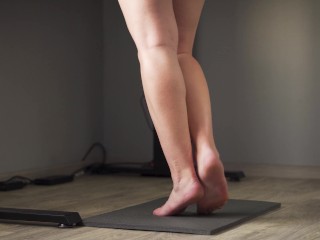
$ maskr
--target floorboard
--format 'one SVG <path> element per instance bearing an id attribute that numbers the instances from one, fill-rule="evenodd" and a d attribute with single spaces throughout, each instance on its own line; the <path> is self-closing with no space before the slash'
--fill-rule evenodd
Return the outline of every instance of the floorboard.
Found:
<path id="1" fill-rule="evenodd" d="M 194 239 L 235 239 L 240 240 L 273 239 L 298 239 L 320 239 L 320 179 L 294 179 L 266 177 L 247 177 L 240 182 L 229 182 L 230 198 L 282 202 L 281 209 L 259 217 L 232 229 L 213 236 L 206 236 L 186 234 L 141 231 L 93 228 L 87 227 L 82 227 L 71 229 L 60 229 L 55 227 L 43 225 L 36 226 L 29 224 L 0 223 L 0 238 L 4 240 L 11 240 L 26 239 L 35 240 L 44 239 L 48 240 L 63 239 L 77 240 L 100 239 L 114 240 L 119 239 L 140 239 L 144 240 L 157 239 L 179 239 L 183 240 Z M 111 175 L 107 176 L 84 176 L 77 178 L 74 182 L 65 184 L 47 187 L 41 186 L 29 186 L 20 190 L 8 192 L 0 192 L 0 207 L 28 208 L 70 211 L 78 211 L 83 218 L 141 203 L 169 195 L 171 188 L 171 180 L 166 178 L 143 177 L 135 175 Z"/>

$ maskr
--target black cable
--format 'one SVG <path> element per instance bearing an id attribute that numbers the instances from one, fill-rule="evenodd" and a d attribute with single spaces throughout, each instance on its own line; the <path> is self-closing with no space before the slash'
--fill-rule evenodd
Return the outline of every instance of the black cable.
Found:
<path id="1" fill-rule="evenodd" d="M 105 147 L 100 142 L 96 142 L 94 143 L 93 143 L 91 147 L 88 150 L 84 156 L 82 160 L 83 161 L 85 161 L 87 157 L 95 147 L 100 147 L 102 149 L 103 155 L 103 162 L 101 163 L 105 164 L 106 163 L 106 159 L 107 153 Z"/>
<path id="2" fill-rule="evenodd" d="M 99 142 L 94 142 L 90 147 L 85 154 L 81 161 L 85 161 L 89 155 L 95 147 L 98 147 L 102 149 L 102 163 L 93 163 L 79 169 L 73 172 L 72 174 L 68 175 L 56 175 L 43 178 L 39 178 L 34 180 L 34 183 L 38 185 L 53 185 L 70 182 L 74 180 L 75 177 L 78 177 L 83 175 L 88 172 L 92 172 L 94 168 L 95 169 L 104 165 L 105 165 L 107 156 L 107 152 L 104 146 Z"/>
<path id="3" fill-rule="evenodd" d="M 5 183 L 8 183 L 16 181 L 21 181 L 26 183 L 27 184 L 32 184 L 33 182 L 33 180 L 29 178 L 21 176 L 14 176 L 9 179 L 3 182 L 3 183 L 7 184 Z"/>
<path id="4" fill-rule="evenodd" d="M 100 167 L 111 166 L 123 165 L 132 164 L 143 165 L 143 163 L 129 163 L 131 162 L 123 163 L 106 163 L 107 156 L 107 152 L 102 143 L 96 142 L 90 147 L 84 156 L 82 160 L 83 161 L 85 161 L 87 157 L 95 147 L 99 147 L 102 149 L 103 153 L 103 159 L 102 163 L 94 163 L 82 168 L 81 168 L 73 173 L 72 175 L 76 177 L 84 174 L 87 172 L 91 172 Z M 144 116 L 148 126 L 151 131 L 153 132 L 154 127 L 150 116 L 147 110 L 147 106 L 144 94 L 142 94 L 140 98 L 140 105 L 143 111 Z"/>
<path id="5" fill-rule="evenodd" d="M 76 177 L 80 176 L 86 173 L 86 172 L 90 172 L 92 169 L 100 167 L 106 164 L 107 152 L 104 146 L 99 142 L 94 142 L 90 147 L 82 159 L 82 162 L 86 160 L 88 156 L 95 147 L 98 147 L 102 149 L 103 156 L 102 159 L 102 163 L 94 163 L 80 169 L 76 171 L 69 175 L 57 175 L 33 180 L 29 178 L 21 176 L 14 176 L 4 181 L 0 182 L 0 191 L 6 191 L 20 189 L 29 184 L 44 185 L 52 185 L 71 181 Z"/>
<path id="6" fill-rule="evenodd" d="M 107 166 L 111 166 L 124 165 L 142 165 L 146 163 L 144 162 L 114 162 L 106 164 Z"/>
<path id="7" fill-rule="evenodd" d="M 131 164 L 139 165 L 143 163 L 112 163 L 106 164 L 107 156 L 107 152 L 104 146 L 99 142 L 94 142 L 90 147 L 85 154 L 81 161 L 85 161 L 89 155 L 95 147 L 100 147 L 102 150 L 102 154 L 103 154 L 101 163 L 93 163 L 87 166 L 81 168 L 75 171 L 70 175 L 67 176 L 77 177 L 100 167 L 108 165 L 113 166 Z M 20 176 L 14 176 L 9 179 L 2 182 L 0 184 L 4 185 L 16 182 L 20 182 L 25 185 L 32 184 L 35 182 L 31 179 L 26 177 Z M 150 130 L 153 131 L 153 126 L 152 121 L 145 106 L 146 106 L 146 102 L 144 94 L 140 97 L 140 103 L 145 119 Z M 64 177 L 66 176 L 62 176 L 60 177 Z"/>
<path id="8" fill-rule="evenodd" d="M 88 156 L 95 147 L 100 147 L 102 150 L 103 155 L 101 163 L 93 163 L 87 166 L 81 168 L 77 170 L 72 173 L 73 176 L 76 177 L 80 176 L 86 173 L 86 172 L 90 172 L 93 168 L 96 168 L 100 166 L 106 165 L 107 156 L 107 152 L 104 146 L 100 142 L 96 142 L 92 144 L 85 154 L 81 161 L 85 161 L 86 160 Z"/>
<path id="9" fill-rule="evenodd" d="M 153 127 L 154 129 L 152 122 L 153 121 L 149 119 L 151 119 L 150 116 L 147 111 L 145 106 L 146 104 L 146 102 L 144 94 L 142 94 L 142 96 L 140 98 L 140 104 L 144 114 L 144 116 L 150 130 L 153 131 Z"/>
<path id="10" fill-rule="evenodd" d="M 23 188 L 27 185 L 31 184 L 34 182 L 30 179 L 25 177 L 19 176 L 14 176 L 9 179 L 2 182 L 0 182 L 0 191 L 8 191 L 21 189 Z"/>

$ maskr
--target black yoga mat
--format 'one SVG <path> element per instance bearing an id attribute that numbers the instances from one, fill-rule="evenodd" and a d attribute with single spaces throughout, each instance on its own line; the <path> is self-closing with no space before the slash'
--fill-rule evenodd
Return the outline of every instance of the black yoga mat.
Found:
<path id="1" fill-rule="evenodd" d="M 196 206 L 194 205 L 189 206 L 183 214 L 177 216 L 159 217 L 152 215 L 153 210 L 166 202 L 167 198 L 162 198 L 148 202 L 95 216 L 84 219 L 84 225 L 89 227 L 110 228 L 141 230 L 168 232 L 188 233 L 197 234 L 210 235 L 235 226 L 272 210 L 279 208 L 281 205 L 280 203 L 260 201 L 230 199 L 222 209 L 216 211 L 210 215 L 205 216 L 196 214 Z"/>

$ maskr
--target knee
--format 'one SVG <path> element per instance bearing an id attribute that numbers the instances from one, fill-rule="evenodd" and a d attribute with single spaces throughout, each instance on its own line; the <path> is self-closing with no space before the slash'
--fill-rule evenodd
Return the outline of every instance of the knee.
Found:
<path id="1" fill-rule="evenodd" d="M 149 53 L 155 50 L 160 50 L 169 51 L 177 53 L 178 47 L 178 38 L 177 34 L 173 32 L 171 34 L 170 32 L 166 34 L 165 35 L 157 33 L 151 34 L 146 35 L 143 39 L 143 40 L 137 43 L 136 44 L 138 52 L 138 56 L 139 55 L 141 55 L 139 53 L 143 53 L 147 52 Z"/>
<path id="2" fill-rule="evenodd" d="M 177 50 L 177 55 L 180 56 L 189 56 L 193 57 L 193 43 L 194 43 L 191 37 L 185 36 L 182 34 L 180 34 L 179 37 L 178 45 Z"/>
<path id="3" fill-rule="evenodd" d="M 193 55 L 192 50 L 184 49 L 179 49 L 178 47 L 177 56 L 178 60 L 181 61 L 184 59 L 191 59 L 195 60 L 194 56 Z"/>
<path id="4" fill-rule="evenodd" d="M 179 60 L 185 59 L 186 58 L 191 59 L 189 58 L 194 59 L 193 53 L 192 51 L 192 47 L 191 49 L 182 47 L 181 48 L 179 44 L 177 51 L 177 56 Z"/>
<path id="5" fill-rule="evenodd" d="M 192 51 L 179 51 L 178 49 L 177 54 L 178 59 L 186 57 L 191 58 L 189 57 L 193 58 L 193 54 Z"/>

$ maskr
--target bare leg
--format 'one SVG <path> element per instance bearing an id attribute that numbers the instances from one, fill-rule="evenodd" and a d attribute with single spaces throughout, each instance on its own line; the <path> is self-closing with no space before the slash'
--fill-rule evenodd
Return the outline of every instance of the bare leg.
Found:
<path id="1" fill-rule="evenodd" d="M 178 53 L 180 65 L 183 73 L 187 91 L 187 100 L 188 120 L 192 139 L 195 149 L 195 155 L 198 167 L 198 175 L 205 189 L 205 195 L 198 203 L 198 212 L 202 214 L 209 213 L 223 205 L 226 201 L 228 197 L 226 180 L 224 176 L 224 170 L 223 165 L 219 157 L 218 151 L 215 145 L 213 134 L 210 98 L 207 83 L 201 67 L 197 61 L 192 55 L 192 50 L 196 31 L 204 0 L 173 0 L 174 9 L 179 32 L 179 40 Z"/>
<path id="2" fill-rule="evenodd" d="M 170 169 L 173 182 L 173 189 L 168 200 L 162 207 L 155 210 L 153 214 L 161 216 L 178 214 L 184 210 L 188 205 L 198 202 L 203 196 L 203 188 L 198 178 L 193 164 L 191 143 L 188 120 L 186 101 L 186 88 L 177 55 L 178 36 L 177 27 L 172 4 L 172 0 L 119 0 L 120 6 L 124 15 L 128 28 L 137 47 L 141 70 L 142 83 L 149 111 Z"/>

